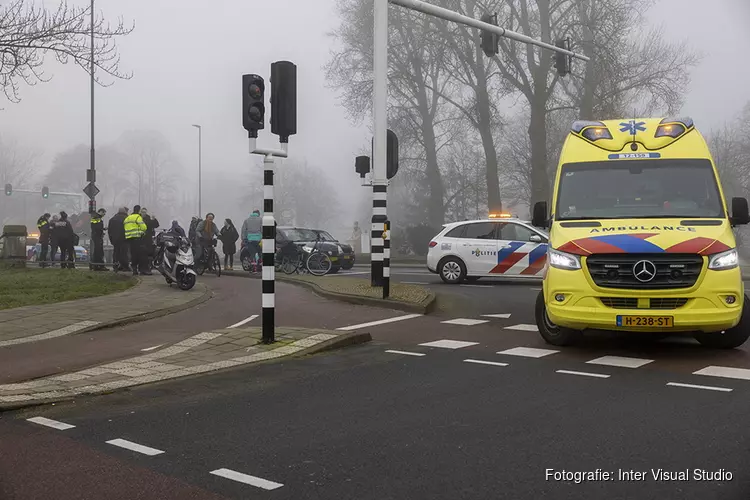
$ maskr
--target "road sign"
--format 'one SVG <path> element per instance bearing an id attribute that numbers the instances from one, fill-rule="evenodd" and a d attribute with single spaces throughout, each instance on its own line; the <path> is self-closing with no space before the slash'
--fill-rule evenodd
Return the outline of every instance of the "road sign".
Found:
<path id="1" fill-rule="evenodd" d="M 84 194 L 86 194 L 89 198 L 93 200 L 99 193 L 100 191 L 95 185 L 92 181 L 83 189 Z"/>

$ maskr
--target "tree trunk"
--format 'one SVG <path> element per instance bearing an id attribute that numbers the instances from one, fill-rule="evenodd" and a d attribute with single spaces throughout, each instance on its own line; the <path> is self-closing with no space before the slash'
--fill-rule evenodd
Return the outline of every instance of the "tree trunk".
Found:
<path id="1" fill-rule="evenodd" d="M 478 80 L 477 94 L 478 124 L 479 132 L 481 137 L 486 160 L 487 205 L 490 212 L 498 212 L 502 211 L 502 202 L 499 189 L 498 164 L 497 152 L 492 132 L 491 107 L 485 78 Z M 482 71 L 478 69 L 477 73 L 484 73 L 484 68 L 481 62 L 477 65 L 482 67 Z"/>
<path id="2" fill-rule="evenodd" d="M 426 158 L 426 169 L 425 171 L 430 192 L 428 203 L 428 216 L 430 225 L 434 228 L 439 228 L 444 224 L 445 218 L 444 195 L 444 188 L 438 162 L 437 145 L 437 141 L 434 129 L 434 116 L 430 111 L 426 89 L 424 85 L 420 85 L 417 97 Z"/>
<path id="3" fill-rule="evenodd" d="M 540 201 L 549 201 L 549 180 L 547 170 L 547 163 L 548 159 L 546 147 L 547 140 L 546 121 L 546 100 L 538 95 L 537 94 L 531 102 L 530 110 L 531 114 L 530 119 L 529 133 L 531 148 L 531 196 L 530 205 Z"/>

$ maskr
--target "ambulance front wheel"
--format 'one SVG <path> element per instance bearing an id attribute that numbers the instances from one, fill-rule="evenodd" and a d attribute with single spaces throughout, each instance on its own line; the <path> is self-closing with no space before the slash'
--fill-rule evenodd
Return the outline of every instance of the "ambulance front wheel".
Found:
<path id="1" fill-rule="evenodd" d="M 723 332 L 707 333 L 700 332 L 695 334 L 695 338 L 699 341 L 701 345 L 712 348 L 727 349 L 731 349 L 736 348 L 744 344 L 750 337 L 750 311 L 748 307 L 749 296 L 745 295 L 743 308 L 740 321 L 736 326 Z"/>
<path id="2" fill-rule="evenodd" d="M 573 329 L 561 327 L 553 323 L 550 319 L 547 313 L 543 292 L 540 292 L 536 300 L 535 311 L 535 317 L 538 329 L 540 334 L 547 343 L 556 346 L 565 346 L 573 344 L 581 338 L 582 332 Z"/>

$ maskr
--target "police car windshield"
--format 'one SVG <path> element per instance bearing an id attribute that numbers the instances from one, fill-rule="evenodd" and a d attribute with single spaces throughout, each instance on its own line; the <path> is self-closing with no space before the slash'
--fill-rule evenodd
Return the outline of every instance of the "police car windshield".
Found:
<path id="1" fill-rule="evenodd" d="M 564 220 L 677 217 L 708 218 L 721 218 L 725 216 L 712 166 L 708 160 L 698 159 L 649 159 L 563 164 L 559 187 L 555 219 Z"/>

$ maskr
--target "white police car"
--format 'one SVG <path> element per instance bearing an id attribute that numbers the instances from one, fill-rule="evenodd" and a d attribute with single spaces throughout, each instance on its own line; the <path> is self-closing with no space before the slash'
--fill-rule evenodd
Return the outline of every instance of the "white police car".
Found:
<path id="1" fill-rule="evenodd" d="M 444 225 L 443 230 L 430 241 L 427 259 L 427 266 L 430 271 L 440 275 L 443 281 L 450 284 L 460 283 L 464 281 L 475 281 L 481 277 L 541 278 L 547 261 L 548 233 L 533 226 L 529 223 L 505 214 L 490 214 L 490 219 L 457 222 Z"/>

